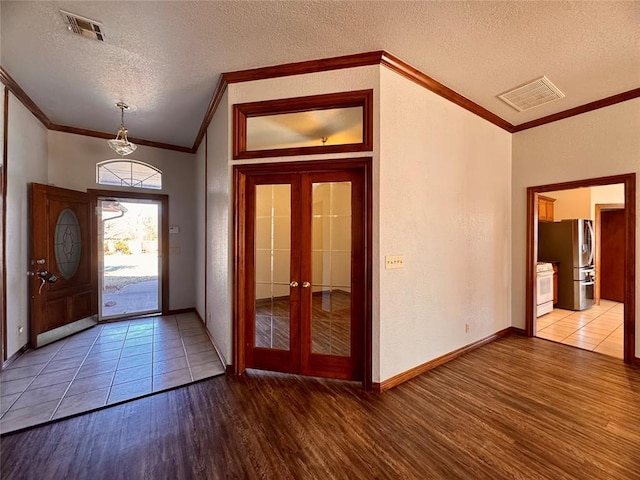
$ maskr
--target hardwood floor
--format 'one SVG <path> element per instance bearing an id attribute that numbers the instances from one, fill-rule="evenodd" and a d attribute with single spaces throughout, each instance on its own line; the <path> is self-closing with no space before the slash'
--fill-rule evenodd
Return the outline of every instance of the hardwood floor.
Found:
<path id="1" fill-rule="evenodd" d="M 351 347 L 350 325 L 351 319 L 351 293 L 340 290 L 313 293 L 311 318 L 312 326 L 312 353 L 342 356 L 349 356 Z M 261 299 L 256 302 L 255 344 L 259 347 L 288 350 L 290 341 L 289 296 L 271 299 Z"/>
<path id="2" fill-rule="evenodd" d="M 385 478 L 446 479 L 640 479 L 640 369 L 627 366 L 617 359 L 535 338 L 510 336 L 484 346 L 380 395 L 363 392 L 358 384 L 253 371 L 241 377 L 224 376 L 0 439 L 3 479 L 202 479 L 208 478 L 359 479 Z"/>

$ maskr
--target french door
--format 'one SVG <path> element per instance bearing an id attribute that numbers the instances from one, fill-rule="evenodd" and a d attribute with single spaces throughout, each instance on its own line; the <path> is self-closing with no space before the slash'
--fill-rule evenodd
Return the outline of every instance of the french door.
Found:
<path id="1" fill-rule="evenodd" d="M 282 172 L 249 171 L 245 176 L 243 226 L 244 271 L 241 280 L 243 291 L 241 308 L 244 339 L 244 363 L 245 367 L 315 376 L 362 381 L 364 362 L 367 276 L 366 255 L 367 247 L 365 203 L 366 197 L 365 176 L 360 168 L 339 168 L 315 171 L 301 170 L 306 166 L 297 164 Z"/>

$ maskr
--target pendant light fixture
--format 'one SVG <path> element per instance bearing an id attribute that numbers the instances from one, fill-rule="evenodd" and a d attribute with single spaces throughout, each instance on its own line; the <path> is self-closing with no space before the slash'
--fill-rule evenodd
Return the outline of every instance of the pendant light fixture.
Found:
<path id="1" fill-rule="evenodd" d="M 137 146 L 128 140 L 127 135 L 127 130 L 124 125 L 124 111 L 129 109 L 130 107 L 123 102 L 119 102 L 114 105 L 121 110 L 121 122 L 116 138 L 112 140 L 108 140 L 109 146 L 117 153 L 121 156 L 125 156 L 130 154 L 136 150 Z"/>

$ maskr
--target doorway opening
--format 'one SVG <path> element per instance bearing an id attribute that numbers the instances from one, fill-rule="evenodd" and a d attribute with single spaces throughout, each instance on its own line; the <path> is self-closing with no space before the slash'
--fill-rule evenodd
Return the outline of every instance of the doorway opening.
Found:
<path id="1" fill-rule="evenodd" d="M 527 260 L 527 295 L 526 334 L 621 358 L 627 363 L 635 363 L 635 174 L 624 175 L 533 187 L 528 187 Z M 616 212 L 610 218 L 609 211 Z"/>
<path id="2" fill-rule="evenodd" d="M 160 232 L 160 205 L 158 201 L 143 199 L 123 199 L 98 197 L 98 245 L 102 246 L 99 255 L 99 320 L 105 320 L 119 318 L 127 316 L 160 313 L 162 303 L 161 279 Z"/>
<path id="3" fill-rule="evenodd" d="M 167 195 L 97 190 L 91 190 L 96 216 L 93 238 L 95 239 L 97 256 L 96 273 L 98 284 L 98 321 L 105 321 L 168 312 L 168 199 Z"/>
<path id="4" fill-rule="evenodd" d="M 323 377 L 362 381 L 366 389 L 371 386 L 371 158 L 345 160 L 238 166 L 234 170 L 235 192 L 235 254 L 236 262 L 234 289 L 234 373 L 241 374 L 246 367 Z"/>

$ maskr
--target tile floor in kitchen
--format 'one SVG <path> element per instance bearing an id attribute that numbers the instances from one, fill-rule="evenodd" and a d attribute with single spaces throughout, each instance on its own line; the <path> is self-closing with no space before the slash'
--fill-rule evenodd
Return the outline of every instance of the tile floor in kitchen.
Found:
<path id="1" fill-rule="evenodd" d="M 542 338 L 620 358 L 623 358 L 623 326 L 624 304 L 608 300 L 601 300 L 600 305 L 595 305 L 587 310 L 577 312 L 568 310 L 557 309 L 537 319 L 537 327 L 536 336 Z"/>
<path id="2" fill-rule="evenodd" d="M 36 350 L 27 351 L 0 373 L 0 434 L 8 432 L 164 390 L 223 373 L 224 368 L 196 313 L 185 314 L 151 317 L 102 324 Z"/>

